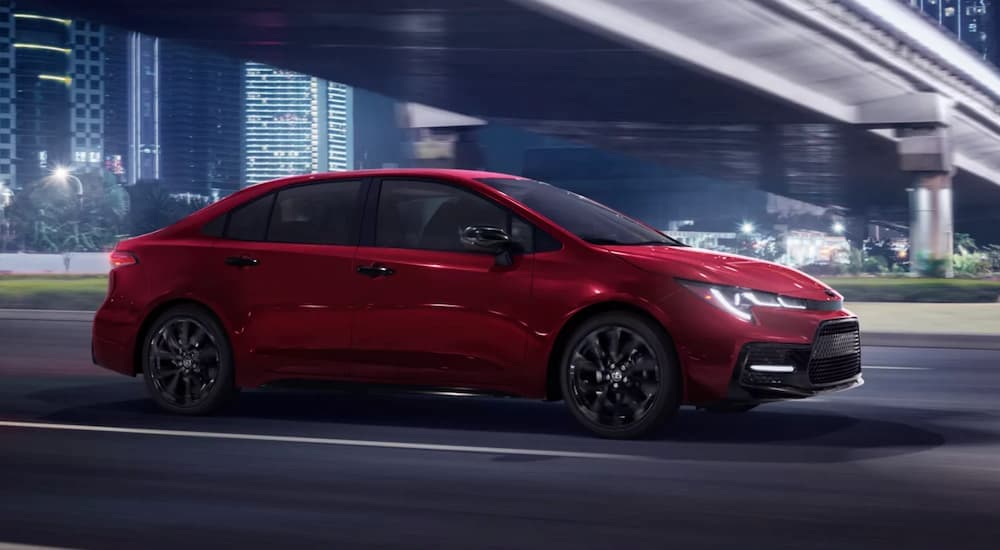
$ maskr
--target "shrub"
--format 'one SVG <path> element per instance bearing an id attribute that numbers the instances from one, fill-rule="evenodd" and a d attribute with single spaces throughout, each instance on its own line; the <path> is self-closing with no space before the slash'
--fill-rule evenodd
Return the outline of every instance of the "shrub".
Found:
<path id="1" fill-rule="evenodd" d="M 864 273 L 875 274 L 880 274 L 885 273 L 889 270 L 887 260 L 881 256 L 870 256 L 865 258 L 863 264 Z"/>
<path id="2" fill-rule="evenodd" d="M 953 268 L 956 274 L 960 274 L 974 276 L 981 276 L 989 273 L 992 269 L 990 258 L 984 253 L 970 251 L 961 246 L 958 252 L 953 255 Z"/>

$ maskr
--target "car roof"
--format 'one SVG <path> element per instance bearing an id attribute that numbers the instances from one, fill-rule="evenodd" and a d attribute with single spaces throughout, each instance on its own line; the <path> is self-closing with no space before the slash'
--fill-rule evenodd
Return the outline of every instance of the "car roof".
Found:
<path id="1" fill-rule="evenodd" d="M 441 177 L 451 179 L 476 179 L 489 178 L 524 179 L 519 176 L 495 172 L 475 170 L 453 169 L 406 168 L 387 168 L 306 174 L 287 177 L 260 183 L 247 187 L 252 188 L 261 186 L 274 187 L 280 187 L 285 185 L 315 180 L 348 179 L 363 177 Z"/>

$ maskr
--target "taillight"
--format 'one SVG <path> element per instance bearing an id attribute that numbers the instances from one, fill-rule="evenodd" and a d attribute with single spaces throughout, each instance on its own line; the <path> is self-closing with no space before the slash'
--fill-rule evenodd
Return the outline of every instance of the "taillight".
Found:
<path id="1" fill-rule="evenodd" d="M 115 269 L 127 266 L 138 264 L 138 259 L 133 253 L 124 251 L 113 251 L 110 255 L 109 259 L 111 265 L 111 269 Z"/>

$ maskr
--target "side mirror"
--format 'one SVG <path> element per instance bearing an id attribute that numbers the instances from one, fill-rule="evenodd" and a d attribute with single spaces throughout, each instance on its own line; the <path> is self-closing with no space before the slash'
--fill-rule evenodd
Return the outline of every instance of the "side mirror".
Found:
<path id="1" fill-rule="evenodd" d="M 510 236 L 505 230 L 494 226 L 468 226 L 462 231 L 460 239 L 463 244 L 471 248 L 490 252 L 496 255 L 497 265 L 509 266 L 513 263 L 510 251 L 512 243 Z"/>

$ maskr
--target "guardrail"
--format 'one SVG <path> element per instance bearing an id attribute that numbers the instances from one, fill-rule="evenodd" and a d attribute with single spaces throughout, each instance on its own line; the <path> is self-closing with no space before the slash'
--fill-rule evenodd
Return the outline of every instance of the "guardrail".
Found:
<path id="1" fill-rule="evenodd" d="M 104 252 L 90 253 L 74 253 L 60 254 L 30 253 L 0 253 L 0 275 L 7 274 L 73 274 L 77 275 L 98 274 L 107 274 L 110 269 L 108 254 Z"/>

